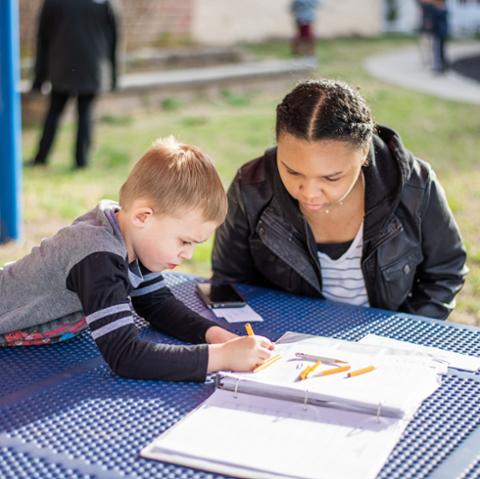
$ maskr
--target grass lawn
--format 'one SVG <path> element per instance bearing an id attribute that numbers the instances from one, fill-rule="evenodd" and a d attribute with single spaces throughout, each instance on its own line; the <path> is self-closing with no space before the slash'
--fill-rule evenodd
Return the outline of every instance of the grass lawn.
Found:
<path id="1" fill-rule="evenodd" d="M 104 117 L 98 119 L 92 167 L 84 172 L 71 171 L 74 129 L 72 124 L 65 123 L 58 137 L 49 168 L 39 170 L 24 169 L 23 186 L 24 238 L 20 243 L 0 246 L 0 266 L 25 254 L 44 237 L 52 234 L 104 198 L 117 199 L 117 192 L 132 164 L 151 143 L 153 139 L 174 133 L 181 141 L 196 144 L 213 157 L 227 187 L 237 168 L 243 163 L 259 155 L 274 142 L 274 108 L 294 82 L 284 88 L 266 89 L 242 93 L 227 91 L 215 98 L 200 97 L 188 102 L 175 97 L 164 103 L 164 108 L 154 112 L 135 113 L 127 117 Z M 480 170 L 478 154 L 480 150 L 480 112 L 478 107 L 443 100 L 387 85 L 369 76 L 361 66 L 365 58 L 386 49 L 412 44 L 414 40 L 398 38 L 344 39 L 323 41 L 318 44 L 319 67 L 317 77 L 330 77 L 344 80 L 358 86 L 372 107 L 377 122 L 394 128 L 400 133 L 406 146 L 433 165 L 445 189 L 468 248 L 470 273 L 465 287 L 458 297 L 458 307 L 450 319 L 463 323 L 480 325 Z M 211 242 L 198 248 L 192 261 L 182 266 L 182 270 L 209 276 Z M 246 47 L 260 55 L 286 57 L 289 53 L 288 44 L 280 41 Z M 26 160 L 33 155 L 39 135 L 38 127 L 23 130 L 23 155 Z"/>

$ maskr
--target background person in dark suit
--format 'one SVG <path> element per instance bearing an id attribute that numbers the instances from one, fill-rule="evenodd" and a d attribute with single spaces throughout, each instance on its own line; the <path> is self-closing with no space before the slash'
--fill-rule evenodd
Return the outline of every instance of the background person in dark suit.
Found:
<path id="1" fill-rule="evenodd" d="M 75 163 L 78 168 L 87 166 L 92 133 L 92 120 L 94 100 L 99 92 L 116 88 L 117 78 L 117 46 L 118 26 L 116 10 L 110 0 L 45 0 L 40 13 L 38 30 L 35 72 L 32 90 L 41 90 L 43 84 L 47 81 L 51 83 L 50 104 L 45 118 L 43 132 L 36 155 L 32 165 L 45 165 L 55 136 L 61 115 L 69 98 L 77 97 L 78 124 L 75 157 Z"/>

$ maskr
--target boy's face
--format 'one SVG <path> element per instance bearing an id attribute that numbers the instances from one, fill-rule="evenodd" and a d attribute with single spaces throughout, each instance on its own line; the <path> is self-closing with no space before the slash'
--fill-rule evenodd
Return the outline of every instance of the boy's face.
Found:
<path id="1" fill-rule="evenodd" d="M 177 216 L 161 215 L 141 211 L 134 215 L 133 221 L 134 225 L 131 240 L 131 245 L 136 256 L 146 268 L 153 272 L 157 272 L 167 269 L 173 269 L 184 260 L 191 258 L 196 244 L 204 242 L 208 239 L 218 225 L 216 222 L 206 221 L 200 210 L 192 210 Z"/>

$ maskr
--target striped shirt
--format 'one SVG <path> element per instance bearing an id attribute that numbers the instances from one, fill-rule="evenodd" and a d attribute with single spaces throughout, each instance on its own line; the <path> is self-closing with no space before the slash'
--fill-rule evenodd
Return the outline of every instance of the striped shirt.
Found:
<path id="1" fill-rule="evenodd" d="M 317 251 L 322 273 L 322 293 L 325 298 L 334 301 L 360 306 L 369 306 L 369 302 L 362 270 L 361 266 L 363 242 L 363 223 L 362 223 L 355 237 L 347 251 L 337 259 L 332 259 L 327 254 Z"/>

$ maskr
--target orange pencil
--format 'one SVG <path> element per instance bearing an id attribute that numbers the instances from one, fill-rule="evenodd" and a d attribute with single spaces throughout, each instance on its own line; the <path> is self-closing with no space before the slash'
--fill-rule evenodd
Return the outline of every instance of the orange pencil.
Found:
<path id="1" fill-rule="evenodd" d="M 278 354 L 274 356 L 273 356 L 266 361 L 262 364 L 256 367 L 253 371 L 255 373 L 260 371 L 266 368 L 277 361 L 282 357 L 280 356 L 282 355 Z"/>
<path id="2" fill-rule="evenodd" d="M 348 373 L 347 372 L 346 378 L 348 378 L 356 376 L 373 371 L 375 368 L 375 366 L 371 365 L 357 370 L 352 371 Z"/>
<path id="3" fill-rule="evenodd" d="M 248 336 L 253 336 L 254 334 L 253 328 L 252 327 L 250 323 L 246 323 L 245 325 L 245 329 L 247 333 Z"/>
<path id="4" fill-rule="evenodd" d="M 323 376 L 335 374 L 347 371 L 351 368 L 350 367 L 349 365 L 344 365 L 346 366 L 342 366 L 325 370 L 320 372 L 317 376 Z"/>

